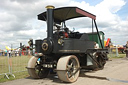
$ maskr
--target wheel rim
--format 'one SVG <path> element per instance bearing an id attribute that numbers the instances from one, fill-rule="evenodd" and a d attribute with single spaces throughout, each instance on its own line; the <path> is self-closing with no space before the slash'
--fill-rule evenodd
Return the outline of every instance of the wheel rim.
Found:
<path id="1" fill-rule="evenodd" d="M 67 65 L 67 70 L 68 78 L 74 77 L 74 75 L 73 75 L 76 71 L 78 67 L 77 61 L 73 58 L 71 59 L 70 59 Z"/>
<path id="2" fill-rule="evenodd" d="M 75 82 L 77 79 L 79 75 L 79 71 L 80 73 L 79 69 L 80 67 L 79 62 L 76 56 L 72 55 L 69 56 L 61 57 L 58 62 L 57 65 L 57 69 L 58 69 L 57 73 L 60 80 L 67 82 Z"/>

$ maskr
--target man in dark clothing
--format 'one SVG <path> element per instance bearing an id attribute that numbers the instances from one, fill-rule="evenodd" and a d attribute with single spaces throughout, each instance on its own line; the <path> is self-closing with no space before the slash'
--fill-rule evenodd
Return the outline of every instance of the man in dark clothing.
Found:
<path id="1" fill-rule="evenodd" d="M 127 40 L 126 48 L 125 49 L 127 59 L 128 57 L 128 42 Z"/>

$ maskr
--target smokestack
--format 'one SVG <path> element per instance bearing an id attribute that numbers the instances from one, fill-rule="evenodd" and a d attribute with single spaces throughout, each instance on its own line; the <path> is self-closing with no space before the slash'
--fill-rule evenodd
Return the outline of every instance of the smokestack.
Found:
<path id="1" fill-rule="evenodd" d="M 53 27 L 54 17 L 53 19 L 54 13 L 54 9 L 53 11 L 54 7 L 55 6 L 46 6 L 47 10 L 47 38 L 51 38 L 52 40 L 53 36 Z"/>

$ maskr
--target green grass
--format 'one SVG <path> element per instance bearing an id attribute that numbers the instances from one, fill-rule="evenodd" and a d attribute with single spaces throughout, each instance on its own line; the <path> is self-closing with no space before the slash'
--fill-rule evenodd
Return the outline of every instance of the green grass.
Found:
<path id="1" fill-rule="evenodd" d="M 108 54 L 108 57 L 111 58 L 123 58 L 127 55 L 125 54 L 118 54 L 118 56 L 115 54 Z"/>
<path id="2" fill-rule="evenodd" d="M 12 64 L 12 68 L 11 67 L 10 69 L 12 69 L 12 75 L 13 73 L 15 75 L 15 79 L 13 76 L 9 76 L 9 79 L 6 78 L 5 75 L 0 75 L 0 82 L 3 82 L 17 79 L 24 78 L 28 76 L 29 76 L 27 72 L 27 71 L 26 67 L 28 62 L 30 58 L 31 57 L 26 56 L 22 56 L 12 57 L 8 59 L 8 57 L 6 56 L 0 56 L 0 74 L 7 73 L 9 73 L 9 65 L 10 65 L 9 62 L 9 60 Z"/>
<path id="3" fill-rule="evenodd" d="M 5 75 L 1 75 L 0 78 L 0 83 L 13 80 L 24 78 L 28 77 L 29 75 L 27 71 L 23 71 L 25 72 L 20 72 L 12 73 L 15 75 L 15 79 L 11 74 L 10 77 L 8 73 L 9 79 L 6 78 Z"/>

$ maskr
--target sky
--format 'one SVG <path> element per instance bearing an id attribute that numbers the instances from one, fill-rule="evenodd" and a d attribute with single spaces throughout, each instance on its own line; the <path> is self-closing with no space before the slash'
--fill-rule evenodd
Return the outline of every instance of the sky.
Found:
<path id="1" fill-rule="evenodd" d="M 128 0 L 0 0 L 1 4 L 0 2 L 0 49 L 5 49 L 5 46 L 10 46 L 12 45 L 15 49 L 15 47 L 19 47 L 21 41 L 24 45 L 28 45 L 28 41 L 31 37 L 33 40 L 40 39 L 44 39 L 46 36 L 47 35 L 46 30 L 47 29 L 46 22 L 41 21 L 37 19 L 37 15 L 47 10 L 46 9 L 45 7 L 48 5 L 52 5 L 56 7 L 54 8 L 69 6 L 76 6 L 89 12 L 95 15 L 96 15 L 96 20 L 99 30 L 99 31 L 103 31 L 105 34 L 105 39 L 110 38 L 115 45 L 125 45 L 128 40 L 128 10 L 127 12 L 128 6 Z M 91 27 L 91 20 L 87 18 L 82 18 L 78 19 L 69 21 L 66 22 L 67 26 L 72 30 L 74 27 L 76 31 L 85 32 L 89 32 L 89 31 Z"/>

